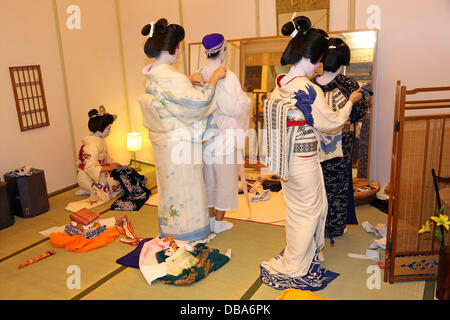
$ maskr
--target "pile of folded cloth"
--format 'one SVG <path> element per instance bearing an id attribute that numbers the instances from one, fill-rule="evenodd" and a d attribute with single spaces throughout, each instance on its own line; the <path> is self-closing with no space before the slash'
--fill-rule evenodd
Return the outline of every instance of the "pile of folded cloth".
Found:
<path id="1" fill-rule="evenodd" d="M 26 176 L 30 176 L 33 175 L 33 171 L 31 166 L 25 166 L 10 172 L 11 176 L 16 177 Z"/>
<path id="2" fill-rule="evenodd" d="M 226 255 L 219 253 L 219 250 L 209 248 L 203 243 L 199 243 L 195 244 L 184 241 L 174 240 L 171 236 L 163 238 L 144 239 L 140 242 L 137 248 L 125 256 L 117 260 L 116 262 L 125 266 L 139 268 L 148 284 L 152 286 L 152 282 L 158 279 L 163 283 L 179 286 L 188 286 L 206 277 L 211 272 L 220 268 L 230 260 L 231 250 L 229 249 Z"/>
<path id="3" fill-rule="evenodd" d="M 70 215 L 70 224 L 65 226 L 65 232 L 71 235 L 83 235 L 86 239 L 90 239 L 100 235 L 100 234 L 104 233 L 107 229 L 106 225 L 100 225 L 99 220 L 99 213 L 94 212 L 84 208 Z"/>

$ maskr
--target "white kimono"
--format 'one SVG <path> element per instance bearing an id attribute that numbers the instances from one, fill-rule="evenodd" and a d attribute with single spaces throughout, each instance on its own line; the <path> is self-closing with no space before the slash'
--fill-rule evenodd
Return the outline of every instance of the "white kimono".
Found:
<path id="1" fill-rule="evenodd" d="M 94 195 L 103 201 L 107 201 L 114 197 L 123 191 L 119 181 L 112 178 L 108 172 L 101 172 L 102 165 L 109 165 L 115 162 L 113 160 L 109 155 L 107 151 L 107 145 L 104 139 L 101 138 L 94 135 L 90 135 L 82 139 L 82 145 L 79 152 L 79 160 L 77 172 L 77 182 L 82 189 L 90 191 L 91 195 Z"/>
<path id="2" fill-rule="evenodd" d="M 142 70 L 147 78 L 146 93 L 139 98 L 143 117 L 143 124 L 148 129 L 154 152 L 159 204 L 158 209 L 160 237 L 172 236 L 175 240 L 193 241 L 206 238 L 210 234 L 209 217 L 205 187 L 202 175 L 202 138 L 206 124 L 206 117 L 214 111 L 215 105 L 211 103 L 214 96 L 214 85 L 208 84 L 199 89 L 194 88 L 189 79 L 170 65 L 160 65 L 154 68 L 150 64 Z"/>
<path id="3" fill-rule="evenodd" d="M 322 90 L 305 77 L 296 77 L 281 87 L 279 81 L 285 75 L 277 77 L 276 85 L 270 99 L 281 99 L 292 105 L 296 105 L 299 109 L 288 112 L 287 118 L 291 120 L 306 120 L 306 125 L 295 127 L 299 135 L 295 140 L 298 144 L 289 160 L 289 172 L 287 176 L 287 181 L 281 181 L 286 208 L 286 246 L 283 254 L 261 264 L 265 268 L 272 272 L 295 278 L 307 275 L 312 279 L 314 275 L 308 274 L 315 255 L 324 245 L 324 232 L 327 210 L 327 198 L 318 153 L 321 147 L 326 149 L 327 135 L 334 135 L 340 132 L 350 114 L 352 105 L 350 101 L 341 109 L 335 112 L 327 104 Z"/>
<path id="4" fill-rule="evenodd" d="M 208 118 L 208 127 L 204 136 L 206 140 L 203 150 L 204 166 L 203 170 L 206 186 L 208 201 L 208 206 L 223 211 L 229 211 L 236 210 L 238 206 L 238 173 L 239 165 L 243 168 L 243 150 L 245 146 L 245 140 L 246 134 L 249 124 L 249 112 L 251 104 L 251 100 L 242 89 L 239 81 L 236 75 L 232 71 L 227 71 L 226 77 L 218 81 L 214 101 L 217 106 L 216 111 Z M 216 66 L 209 64 L 200 70 L 203 80 L 208 82 L 215 70 Z"/>

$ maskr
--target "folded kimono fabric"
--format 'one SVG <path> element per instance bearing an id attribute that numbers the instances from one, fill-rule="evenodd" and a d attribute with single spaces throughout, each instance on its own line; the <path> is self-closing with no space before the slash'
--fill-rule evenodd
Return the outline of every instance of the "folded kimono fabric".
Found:
<path id="1" fill-rule="evenodd" d="M 166 249 L 170 246 L 170 241 L 166 241 L 165 242 L 166 238 L 157 237 L 153 239 L 144 243 L 140 252 L 139 257 L 139 268 L 142 274 L 149 285 L 152 285 L 152 282 L 161 277 L 167 275 L 167 266 L 164 262 L 160 264 L 157 259 L 156 254 Z M 190 246 L 188 242 L 179 240 L 174 240 L 177 247 L 182 248 L 180 247 Z"/>
<path id="2" fill-rule="evenodd" d="M 88 198 L 77 201 L 71 202 L 65 207 L 65 210 L 67 210 L 71 212 L 76 212 L 83 209 L 83 208 L 90 209 L 97 207 L 106 203 L 106 201 L 100 199 L 94 195 L 93 195 Z"/>
<path id="3" fill-rule="evenodd" d="M 140 254 L 144 244 L 149 241 L 153 239 L 154 238 L 147 238 L 140 241 L 136 248 L 126 255 L 116 260 L 116 263 L 121 264 L 121 265 L 134 268 L 139 269 L 139 260 Z"/>
<path id="4" fill-rule="evenodd" d="M 64 248 L 68 251 L 81 252 L 87 252 L 92 250 L 98 248 L 105 246 L 112 242 L 119 234 L 115 227 L 111 227 L 113 228 L 108 228 L 105 232 L 91 239 L 87 239 L 81 235 L 74 235 L 72 236 L 64 232 L 52 233 L 49 236 L 51 243 L 54 248 Z"/>
<path id="5" fill-rule="evenodd" d="M 124 236 L 124 238 L 119 240 L 121 241 L 120 242 L 129 244 L 130 245 L 135 246 L 133 245 L 138 245 L 143 238 L 138 237 L 135 235 L 133 227 L 126 214 L 125 216 L 119 219 L 116 223 L 116 227 L 120 234 Z"/>
<path id="6" fill-rule="evenodd" d="M 162 256 L 163 258 L 163 262 L 166 266 L 166 271 L 168 275 L 176 276 L 180 275 L 183 271 L 185 269 L 192 267 L 197 264 L 200 260 L 195 257 L 184 247 L 180 247 L 176 252 L 173 252 L 173 248 L 169 248 L 157 253 L 156 256 L 159 262 Z M 166 255 L 169 250 L 173 253 L 169 256 L 166 256 Z"/>
<path id="7" fill-rule="evenodd" d="M 320 268 L 320 261 L 318 257 L 319 250 L 317 250 L 313 258 L 313 260 L 306 275 L 294 278 L 273 271 L 269 266 L 262 263 L 260 266 L 261 276 L 260 274 L 261 281 L 267 285 L 279 290 L 292 289 L 297 289 L 315 291 L 322 290 L 332 281 L 340 275 L 324 268 Z"/>
<path id="8" fill-rule="evenodd" d="M 194 247 L 194 251 L 190 254 L 199 260 L 196 264 L 189 268 L 184 269 L 178 276 L 168 275 L 159 278 L 164 284 L 172 284 L 178 286 L 188 286 L 206 277 L 211 272 L 219 269 L 231 259 L 227 256 L 219 253 L 219 250 L 209 248 L 203 244 L 198 244 Z M 158 262 L 166 261 L 168 257 L 164 253 L 165 251 L 157 253 Z"/>
<path id="9" fill-rule="evenodd" d="M 90 239 L 96 237 L 105 232 L 106 232 L 107 228 L 105 225 L 95 229 L 87 231 L 83 233 L 78 229 L 70 225 L 66 225 L 65 227 L 65 231 L 71 236 L 78 235 L 84 236 L 86 239 Z"/>
<path id="10" fill-rule="evenodd" d="M 84 208 L 74 213 L 69 216 L 71 220 L 77 223 L 79 223 L 83 225 L 88 225 L 99 218 L 99 213 L 91 211 L 86 208 Z"/>
<path id="11" fill-rule="evenodd" d="M 151 191 L 144 186 L 147 180 L 143 175 L 138 174 L 134 168 L 119 167 L 111 172 L 111 177 L 119 181 L 125 193 L 122 197 L 113 202 L 111 206 L 111 210 L 128 211 L 138 211 L 145 203 L 151 195 Z"/>
<path id="12" fill-rule="evenodd" d="M 276 298 L 276 300 L 334 300 L 336 299 L 332 299 L 318 296 L 308 290 L 291 289 L 287 289 L 283 291 L 281 295 Z"/>

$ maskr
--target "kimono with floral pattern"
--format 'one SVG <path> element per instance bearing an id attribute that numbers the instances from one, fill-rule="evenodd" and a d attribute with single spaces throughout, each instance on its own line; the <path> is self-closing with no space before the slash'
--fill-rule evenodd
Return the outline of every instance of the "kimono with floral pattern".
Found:
<path id="1" fill-rule="evenodd" d="M 107 152 L 107 145 L 104 139 L 101 138 L 94 135 L 90 135 L 82 139 L 82 145 L 79 151 L 77 175 L 77 182 L 82 189 L 90 191 L 91 194 L 106 202 L 123 191 L 123 190 L 119 182 L 110 176 L 109 172 L 101 172 L 102 166 L 109 165 L 114 162 Z"/>
<path id="2" fill-rule="evenodd" d="M 212 103 L 214 97 L 215 89 L 213 85 L 209 84 L 199 88 L 194 88 L 189 79 L 170 65 L 162 64 L 154 68 L 150 64 L 142 71 L 147 78 L 146 93 L 139 98 L 143 119 L 143 124 L 148 130 L 154 153 L 156 172 L 159 204 L 158 209 L 160 237 L 172 236 L 175 240 L 193 241 L 206 238 L 210 234 L 209 217 L 205 187 L 202 174 L 202 142 L 207 116 L 213 112 L 216 103 Z"/>

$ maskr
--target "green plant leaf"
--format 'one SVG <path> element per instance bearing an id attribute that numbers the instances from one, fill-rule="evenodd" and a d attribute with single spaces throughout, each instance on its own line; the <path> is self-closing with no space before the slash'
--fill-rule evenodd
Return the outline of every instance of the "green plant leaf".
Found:
<path id="1" fill-rule="evenodd" d="M 436 228 L 434 232 L 434 237 L 437 241 L 438 239 L 439 244 L 441 244 L 442 246 L 443 240 L 443 235 L 440 228 Z"/>

